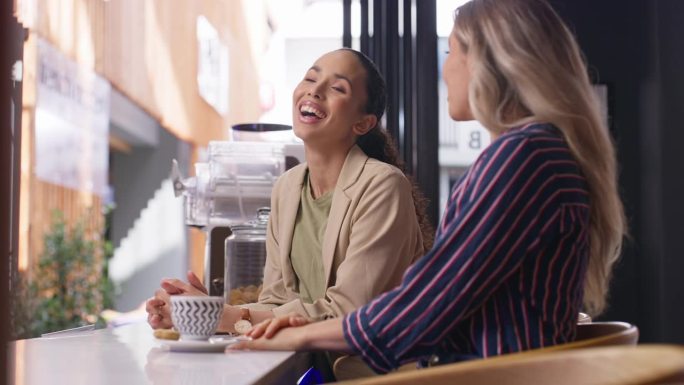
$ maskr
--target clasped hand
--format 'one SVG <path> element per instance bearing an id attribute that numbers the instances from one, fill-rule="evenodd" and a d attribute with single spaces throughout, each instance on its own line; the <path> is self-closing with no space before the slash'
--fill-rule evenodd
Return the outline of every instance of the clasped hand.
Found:
<path id="1" fill-rule="evenodd" d="M 252 341 L 243 341 L 230 346 L 231 349 L 240 350 L 304 350 L 305 346 L 303 329 L 298 327 L 311 323 L 308 319 L 296 313 L 292 313 L 284 316 L 267 319 L 255 325 L 245 336 L 252 337 Z"/>
<path id="2" fill-rule="evenodd" d="M 269 318 L 255 325 L 246 335 L 253 340 L 245 341 L 234 345 L 230 348 L 237 349 L 272 350 L 298 350 L 304 348 L 304 336 L 299 327 L 311 323 L 308 319 L 295 313 L 280 317 Z M 187 272 L 188 283 L 178 279 L 164 279 L 161 283 L 161 288 L 156 291 L 154 296 L 146 301 L 146 310 L 148 314 L 148 322 L 153 329 L 167 329 L 173 327 L 171 316 L 170 295 L 208 295 L 207 289 L 193 272 Z"/>
<path id="3" fill-rule="evenodd" d="M 182 281 L 178 279 L 163 279 L 161 282 L 161 288 L 156 291 L 154 296 L 146 301 L 146 309 L 148 322 L 153 329 L 167 329 L 173 327 L 171 318 L 170 295 L 208 295 L 208 291 L 197 276 L 192 272 L 187 273 L 188 283 Z"/>

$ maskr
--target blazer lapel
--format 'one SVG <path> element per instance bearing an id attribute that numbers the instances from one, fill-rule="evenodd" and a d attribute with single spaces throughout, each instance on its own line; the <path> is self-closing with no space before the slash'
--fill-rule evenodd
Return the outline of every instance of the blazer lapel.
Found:
<path id="1" fill-rule="evenodd" d="M 328 219 L 322 247 L 322 255 L 326 280 L 326 287 L 330 287 L 330 283 L 331 271 L 335 254 L 335 250 L 341 227 L 351 201 L 344 193 L 336 187 Z"/>
<path id="2" fill-rule="evenodd" d="M 291 170 L 294 174 L 292 178 L 292 183 L 285 187 L 289 192 L 283 194 L 284 198 L 280 203 L 281 207 L 281 214 L 279 226 L 280 228 L 280 247 L 279 251 L 284 284 L 293 290 L 296 288 L 296 276 L 291 264 L 290 255 L 295 224 L 300 202 L 302 187 L 307 168 L 305 164 Z"/>
<path id="3" fill-rule="evenodd" d="M 339 176 L 333 197 L 322 246 L 322 255 L 326 280 L 326 287 L 330 287 L 331 270 L 334 261 L 336 245 L 340 234 L 340 230 L 348 210 L 351 200 L 346 194 L 346 190 L 355 183 L 362 171 L 368 156 L 356 145 L 351 148 L 348 154 Z"/>

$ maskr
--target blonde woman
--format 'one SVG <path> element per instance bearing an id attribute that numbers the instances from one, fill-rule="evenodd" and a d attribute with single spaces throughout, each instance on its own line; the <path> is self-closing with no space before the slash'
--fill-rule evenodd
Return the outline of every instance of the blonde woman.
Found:
<path id="1" fill-rule="evenodd" d="M 386 372 L 406 362 L 435 360 L 441 363 L 490 356 L 568 342 L 575 337 L 577 312 L 582 309 L 594 315 L 603 310 L 612 266 L 619 255 L 625 228 L 623 209 L 617 192 L 615 155 L 579 49 L 570 31 L 544 0 L 473 0 L 456 10 L 454 27 L 449 40 L 450 50 L 442 71 L 448 90 L 449 115 L 456 121 L 477 119 L 490 131 L 492 142 L 454 187 L 432 249 L 409 268 L 400 285 L 345 317 L 307 325 L 308 321 L 295 315 L 262 322 L 249 333 L 255 339 L 234 348 L 267 349 L 326 349 L 358 354 L 377 372 Z"/>

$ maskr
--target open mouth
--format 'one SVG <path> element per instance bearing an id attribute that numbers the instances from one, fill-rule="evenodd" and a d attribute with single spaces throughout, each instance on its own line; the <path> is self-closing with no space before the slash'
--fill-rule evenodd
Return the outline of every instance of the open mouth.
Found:
<path id="1" fill-rule="evenodd" d="M 311 104 L 305 103 L 300 106 L 300 114 L 302 118 L 306 121 L 317 121 L 325 118 L 328 114 Z"/>

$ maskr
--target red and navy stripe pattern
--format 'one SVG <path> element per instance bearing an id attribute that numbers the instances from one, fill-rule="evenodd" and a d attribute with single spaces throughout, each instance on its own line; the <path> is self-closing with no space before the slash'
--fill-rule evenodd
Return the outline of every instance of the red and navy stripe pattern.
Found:
<path id="1" fill-rule="evenodd" d="M 558 344 L 574 339 L 577 315 L 582 302 L 582 287 L 589 255 L 589 199 L 586 181 L 557 127 L 546 124 L 533 124 L 511 130 L 492 142 L 454 187 L 432 249 L 407 270 L 400 285 L 345 317 L 343 324 L 346 341 L 376 372 L 386 372 L 405 363 L 438 358 L 441 363 L 489 356 Z"/>

